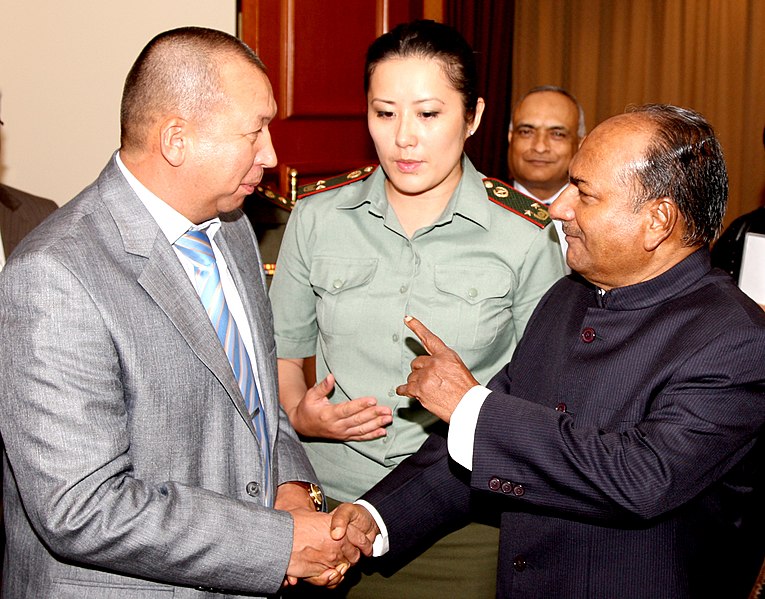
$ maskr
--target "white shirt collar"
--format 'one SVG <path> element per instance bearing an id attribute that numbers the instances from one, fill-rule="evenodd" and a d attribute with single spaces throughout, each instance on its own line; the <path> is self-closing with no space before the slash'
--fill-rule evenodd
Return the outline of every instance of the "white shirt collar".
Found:
<path id="1" fill-rule="evenodd" d="M 514 181 L 513 187 L 522 193 L 530 197 L 543 204 L 548 205 L 552 204 L 566 188 L 569 184 L 564 184 L 558 191 L 549 198 L 544 200 L 539 198 L 533 194 L 521 184 L 517 181 Z"/>
<path id="2" fill-rule="evenodd" d="M 220 228 L 220 219 L 216 217 L 199 225 L 193 223 L 148 189 L 131 173 L 121 160 L 118 151 L 115 156 L 116 163 L 128 183 L 157 224 L 171 245 L 191 228 L 202 230 L 206 228 L 211 239 Z"/>

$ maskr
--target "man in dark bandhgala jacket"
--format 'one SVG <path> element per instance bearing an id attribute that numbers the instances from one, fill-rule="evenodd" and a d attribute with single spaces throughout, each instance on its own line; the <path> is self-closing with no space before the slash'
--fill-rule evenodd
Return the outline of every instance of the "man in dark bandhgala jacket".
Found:
<path id="1" fill-rule="evenodd" d="M 497 597 L 746 598 L 763 556 L 761 498 L 757 499 L 763 459 L 759 437 L 765 421 L 765 314 L 721 271 L 711 267 L 708 247 L 720 230 L 727 200 L 727 177 L 720 146 L 710 125 L 694 111 L 666 105 L 647 105 L 605 121 L 590 134 L 570 165 L 570 185 L 551 207 L 551 216 L 562 221 L 568 243 L 567 262 L 575 274 L 558 281 L 540 302 L 511 361 L 484 387 L 478 385 L 461 360 L 418 320 L 407 317 L 408 324 L 426 351 L 412 362 L 412 372 L 397 393 L 415 398 L 449 424 L 448 437 L 431 436 L 422 449 L 366 494 L 359 505 L 343 505 L 332 521 L 336 538 L 349 527 L 359 528 L 375 541 L 375 554 L 401 555 L 466 511 L 476 493 L 492 494 L 501 500 L 502 517 Z"/>

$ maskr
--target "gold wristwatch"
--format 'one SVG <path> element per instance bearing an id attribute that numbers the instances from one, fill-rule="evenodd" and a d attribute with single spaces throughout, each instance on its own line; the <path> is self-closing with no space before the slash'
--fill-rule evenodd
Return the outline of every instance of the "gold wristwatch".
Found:
<path id="1" fill-rule="evenodd" d="M 308 491 L 309 498 L 312 502 L 317 512 L 322 511 L 324 500 L 323 493 L 320 486 L 314 483 L 310 483 L 302 481 L 293 481 L 302 486 Z"/>

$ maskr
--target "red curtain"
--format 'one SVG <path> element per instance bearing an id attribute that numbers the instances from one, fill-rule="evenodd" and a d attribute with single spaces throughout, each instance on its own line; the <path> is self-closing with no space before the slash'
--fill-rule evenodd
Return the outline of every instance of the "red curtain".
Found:
<path id="1" fill-rule="evenodd" d="M 479 76 L 479 90 L 486 103 L 486 107 L 480 128 L 466 145 L 466 152 L 479 170 L 487 176 L 507 180 L 507 133 L 510 121 L 512 82 L 512 57 L 515 0 L 444 0 L 444 22 L 458 30 L 470 44 L 476 53 Z"/>

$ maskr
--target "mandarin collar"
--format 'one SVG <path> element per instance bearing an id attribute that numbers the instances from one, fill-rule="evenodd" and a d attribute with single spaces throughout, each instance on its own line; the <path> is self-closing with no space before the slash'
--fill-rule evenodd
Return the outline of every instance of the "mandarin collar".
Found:
<path id="1" fill-rule="evenodd" d="M 605 292 L 599 288 L 595 288 L 596 299 L 598 307 L 610 310 L 633 310 L 645 308 L 660 304 L 679 294 L 696 283 L 711 270 L 710 254 L 709 249 L 705 246 L 691 254 L 669 270 L 654 278 L 637 284 L 615 288 Z"/>

